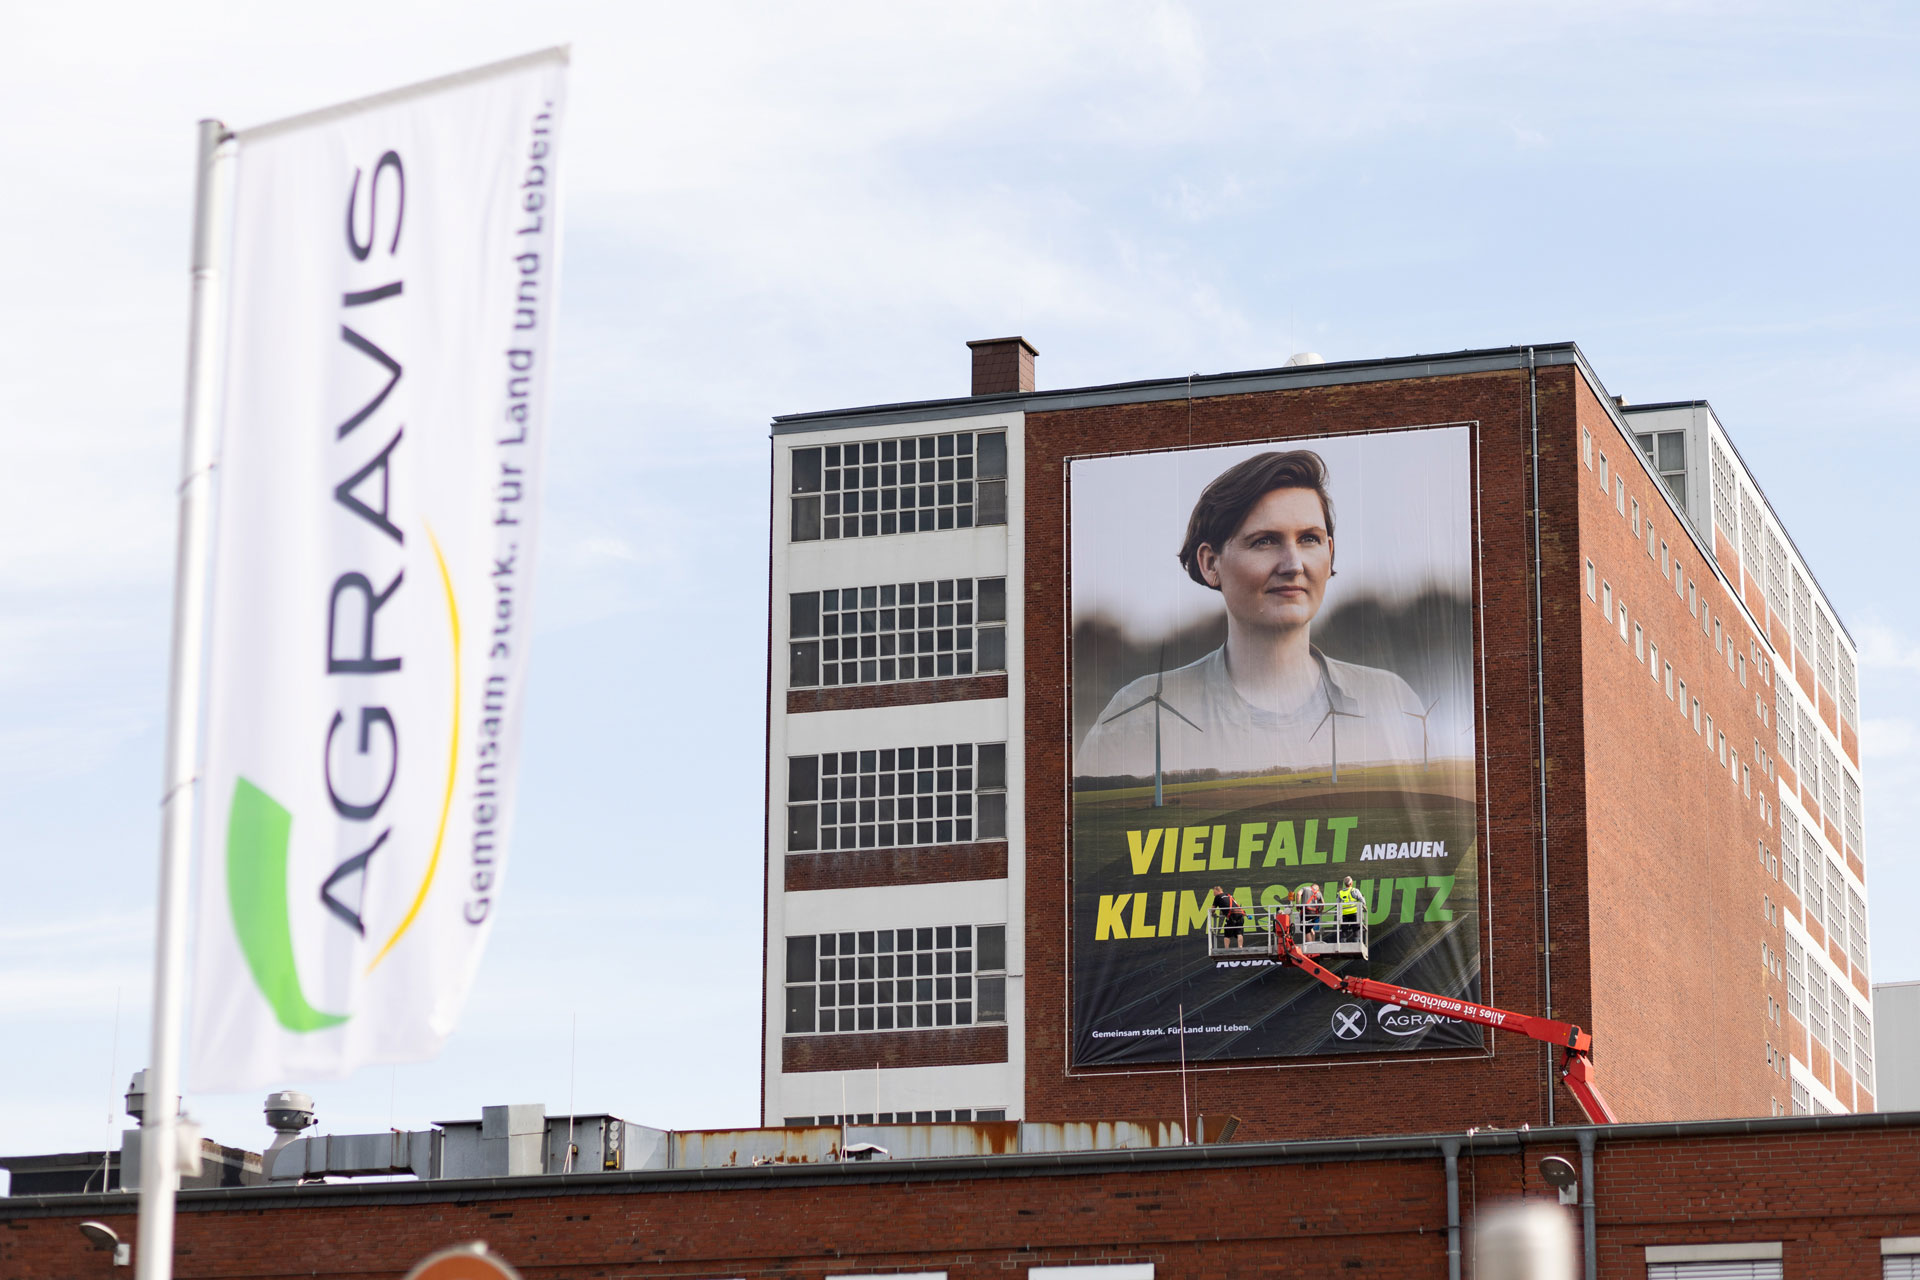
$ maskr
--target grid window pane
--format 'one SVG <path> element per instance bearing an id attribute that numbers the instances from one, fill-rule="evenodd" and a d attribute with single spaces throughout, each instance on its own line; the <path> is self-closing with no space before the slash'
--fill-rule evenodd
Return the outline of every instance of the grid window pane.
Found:
<path id="1" fill-rule="evenodd" d="M 1843 874 L 1837 865 L 1829 860 L 1826 864 L 1826 924 L 1833 941 L 1844 948 L 1847 929 L 1845 910 L 1846 885 Z"/>
<path id="2" fill-rule="evenodd" d="M 1004 745 L 960 743 L 878 749 L 789 758 L 788 852 L 881 849 L 1005 838 Z M 985 780 L 980 766 L 988 760 L 997 761 L 996 781 Z"/>
<path id="3" fill-rule="evenodd" d="M 794 1034 L 946 1027 L 1004 1021 L 1004 926 L 960 925 L 803 936 L 788 939 L 787 1032 Z M 999 938 L 995 951 L 1000 968 L 988 973 L 975 941 L 983 943 L 990 933 Z"/>
<path id="4" fill-rule="evenodd" d="M 1805 1004 L 1806 978 L 1806 958 L 1804 950 L 1790 933 L 1786 940 L 1786 956 L 1788 1011 L 1789 1015 L 1804 1024 L 1807 1020 Z"/>
<path id="5" fill-rule="evenodd" d="M 978 474 L 981 479 L 1004 479 L 1007 474 L 1007 458 L 1006 437 L 1003 432 L 980 434 L 976 439 Z"/>
<path id="6" fill-rule="evenodd" d="M 1004 433 L 964 433 L 818 446 L 793 451 L 794 540 L 854 538 L 972 527 L 976 524 L 1004 523 L 1006 451 Z M 811 504 L 811 512 L 803 520 L 801 506 Z M 983 487 L 981 474 L 996 476 Z M 995 491 L 990 497 L 981 491 L 990 486 Z M 985 507 L 995 508 L 991 519 Z"/>
<path id="7" fill-rule="evenodd" d="M 1867 921 L 1865 903 L 1860 894 L 1848 886 L 1846 892 L 1848 902 L 1849 946 L 1849 956 L 1856 970 L 1863 973 L 1867 970 L 1868 956 L 1866 929 Z"/>
<path id="8" fill-rule="evenodd" d="M 791 609 L 797 625 L 808 627 L 806 637 L 791 641 L 790 687 L 854 685 L 968 676 L 984 670 L 1005 669 L 1004 626 L 979 627 L 981 607 L 988 586 L 998 585 L 998 610 L 1004 614 L 1004 579 L 952 579 L 846 588 L 793 595 Z"/>
<path id="9" fill-rule="evenodd" d="M 1851 1002 L 1842 983 L 1835 977 L 1831 982 L 1831 1002 L 1830 1007 L 1832 1048 L 1835 1061 L 1839 1066 L 1851 1072 L 1851 1023 L 1850 1018 Z"/>

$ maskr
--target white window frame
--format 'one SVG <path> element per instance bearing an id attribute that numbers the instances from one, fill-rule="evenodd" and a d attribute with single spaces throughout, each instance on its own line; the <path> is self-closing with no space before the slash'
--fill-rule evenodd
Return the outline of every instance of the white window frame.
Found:
<path id="1" fill-rule="evenodd" d="M 1664 1265 L 1667 1269 L 1666 1274 L 1682 1276 L 1686 1273 L 1678 1268 L 1691 1263 L 1754 1261 L 1781 1261 L 1784 1254 L 1782 1241 L 1765 1242 L 1730 1242 L 1726 1243 L 1644 1246 L 1649 1278 L 1657 1275 L 1653 1268 Z"/>

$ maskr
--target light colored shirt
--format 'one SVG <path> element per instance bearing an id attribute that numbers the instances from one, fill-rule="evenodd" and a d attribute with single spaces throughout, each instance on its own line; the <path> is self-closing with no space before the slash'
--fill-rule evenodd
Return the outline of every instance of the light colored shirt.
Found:
<path id="1" fill-rule="evenodd" d="M 1224 647 L 1185 667 L 1134 680 L 1111 699 L 1075 754 L 1075 777 L 1153 776 L 1157 714 L 1163 774 L 1171 775 L 1204 771 L 1243 775 L 1330 768 L 1337 740 L 1340 767 L 1422 761 L 1421 705 L 1404 679 L 1390 671 L 1329 659 L 1316 648 L 1310 653 L 1323 672 L 1320 693 L 1295 712 L 1280 714 L 1245 701 L 1228 675 Z"/>

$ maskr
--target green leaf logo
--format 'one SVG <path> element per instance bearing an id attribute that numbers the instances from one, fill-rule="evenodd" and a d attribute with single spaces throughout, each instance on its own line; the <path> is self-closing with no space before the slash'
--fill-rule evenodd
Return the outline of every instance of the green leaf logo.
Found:
<path id="1" fill-rule="evenodd" d="M 344 1023 L 349 1016 L 316 1010 L 307 1000 L 300 984 L 292 942 L 286 872 L 292 814 L 245 778 L 238 778 L 230 811 L 227 844 L 227 885 L 236 936 L 252 976 L 283 1027 L 294 1032 L 312 1032 Z"/>

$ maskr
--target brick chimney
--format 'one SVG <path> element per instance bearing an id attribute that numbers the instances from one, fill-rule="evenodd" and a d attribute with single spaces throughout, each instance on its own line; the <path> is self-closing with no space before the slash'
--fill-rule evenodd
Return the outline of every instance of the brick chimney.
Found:
<path id="1" fill-rule="evenodd" d="M 1035 390 L 1034 362 L 1038 352 L 1022 337 L 1015 336 L 967 342 L 972 354 L 972 396 L 1020 392 L 1031 392 Z"/>

